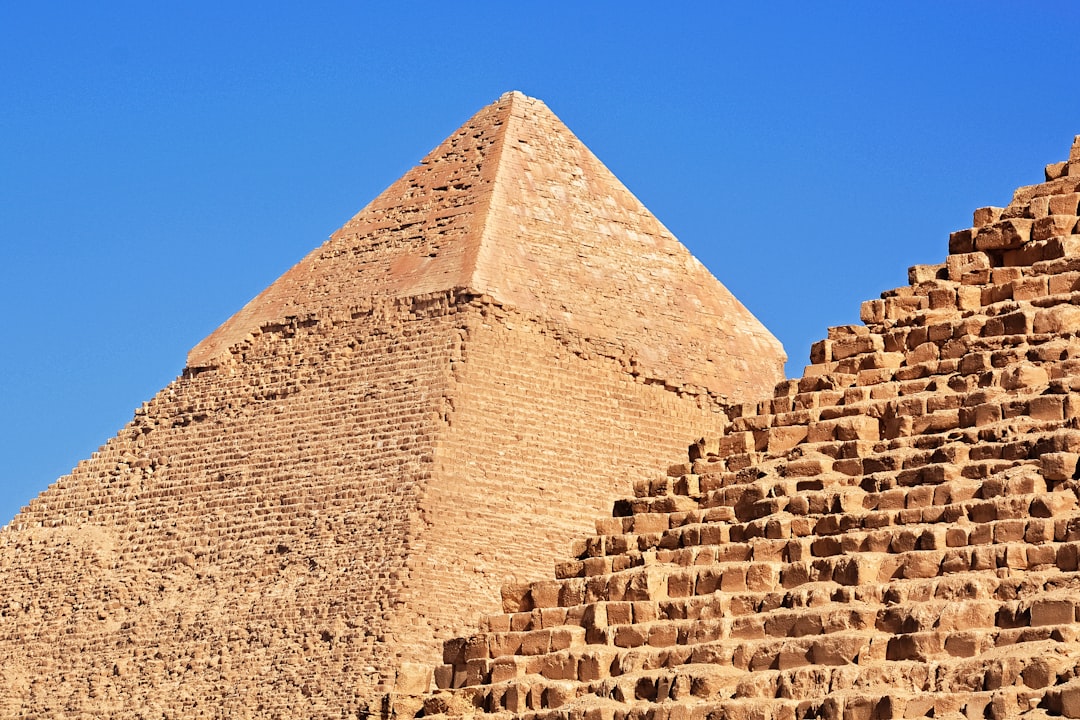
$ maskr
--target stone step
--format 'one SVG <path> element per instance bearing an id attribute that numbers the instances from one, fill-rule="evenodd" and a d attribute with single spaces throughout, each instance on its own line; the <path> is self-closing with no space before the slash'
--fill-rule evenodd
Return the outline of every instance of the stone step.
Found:
<path id="1" fill-rule="evenodd" d="M 891 713 L 914 701 L 911 711 L 945 707 L 949 701 L 972 704 L 971 694 L 991 702 L 998 690 L 1011 710 L 1038 707 L 1045 693 L 1074 670 L 1076 661 L 1060 654 L 1059 647 L 1076 633 L 1074 625 L 1067 628 L 961 632 L 945 640 L 940 632 L 875 638 L 853 632 L 822 638 L 748 642 L 732 649 L 719 643 L 703 643 L 690 650 L 648 649 L 584 653 L 565 651 L 547 657 L 526 660 L 507 657 L 480 664 L 473 661 L 473 676 L 486 680 L 459 687 L 457 694 L 475 708 L 489 712 L 535 710 L 561 707 L 577 698 L 587 696 L 612 700 L 624 707 L 641 702 L 724 700 L 736 694 L 741 702 L 782 699 L 817 700 L 840 698 L 852 708 L 868 697 L 889 697 L 902 702 L 889 706 Z M 991 649 L 973 666 L 970 649 L 981 642 L 1000 649 Z M 1031 642 L 1038 649 L 1025 653 L 1018 645 Z M 444 667 L 438 675 L 444 682 L 450 671 Z M 470 682 L 467 675 L 458 682 Z"/>
<path id="2" fill-rule="evenodd" d="M 807 664 L 800 662 L 800 643 L 788 643 L 785 649 L 739 653 L 739 658 L 715 655 L 716 646 L 702 646 L 703 652 L 674 658 L 686 660 L 680 665 L 671 665 L 672 656 L 627 660 L 626 672 L 598 677 L 587 657 L 580 659 L 576 671 L 584 668 L 586 679 L 572 680 L 535 673 L 520 675 L 509 659 L 492 664 L 491 672 L 502 679 L 490 684 L 469 686 L 428 698 L 425 715 L 443 712 L 452 705 L 446 698 L 457 696 L 456 714 L 460 714 L 462 702 L 474 712 L 513 712 L 533 718 L 550 717 L 542 712 L 565 707 L 580 698 L 588 698 L 586 717 L 651 717 L 660 709 L 666 718 L 678 708 L 709 718 L 715 711 L 722 717 L 925 717 L 961 713 L 969 717 L 1010 717 L 1040 707 L 1056 715 L 1080 697 L 1080 687 L 1070 679 L 1076 675 L 1077 659 L 1063 654 L 1061 640 L 1030 638 L 1001 638 L 1006 644 L 975 660 L 948 654 L 931 663 L 919 660 L 879 658 L 870 641 L 860 639 L 866 652 L 857 657 L 858 663 Z M 569 666 L 561 667 L 554 661 L 547 669 L 550 675 L 569 675 Z M 834 649 L 822 651 L 831 662 L 845 656 Z M 899 653 L 891 642 L 883 643 L 885 655 Z M 1034 645 L 1027 652 L 1011 640 Z"/>
<path id="3" fill-rule="evenodd" d="M 685 565 L 767 558 L 774 562 L 785 558 L 786 540 L 797 539 L 815 555 L 815 547 L 835 545 L 835 552 L 881 552 L 895 543 L 933 549 L 947 546 L 943 523 L 971 522 L 980 526 L 975 544 L 990 542 L 992 538 L 1015 537 L 1038 543 L 1060 535 L 1046 520 L 1071 516 L 1077 506 L 1076 491 L 1069 486 L 1050 492 L 1045 478 L 1034 465 L 1017 465 L 998 475 L 981 480 L 959 478 L 936 485 L 901 486 L 869 493 L 858 487 L 825 491 L 807 490 L 758 502 L 770 506 L 772 511 L 755 520 L 740 522 L 732 520 L 697 522 L 698 517 L 647 515 L 649 533 L 628 532 L 594 537 L 580 543 L 580 559 L 559 564 L 560 577 L 583 577 L 614 572 L 647 563 L 639 559 L 645 553 L 656 552 L 655 561 Z M 962 526 L 953 528 L 952 546 L 967 544 L 968 529 Z M 677 551 L 716 545 L 711 556 Z M 614 565 L 615 557 L 632 557 L 628 564 Z M 869 483 L 878 488 L 886 484 L 881 476 Z M 1075 461 L 1065 460 L 1065 469 L 1073 466 Z M 763 540 L 779 541 L 768 548 Z M 1023 470 L 1008 477 L 1009 470 Z"/>

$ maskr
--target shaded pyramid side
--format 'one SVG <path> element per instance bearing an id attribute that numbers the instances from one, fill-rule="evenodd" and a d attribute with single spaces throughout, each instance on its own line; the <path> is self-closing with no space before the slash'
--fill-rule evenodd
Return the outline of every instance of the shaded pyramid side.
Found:
<path id="1" fill-rule="evenodd" d="M 434 679 L 441 693 L 387 699 L 392 715 L 502 713 L 533 718 L 783 718 L 1080 716 L 1080 189 L 1080 135 L 1067 162 L 1047 166 L 1045 183 L 1019 189 L 1008 207 L 976 210 L 975 227 L 952 234 L 946 263 L 911 268 L 910 284 L 863 304 L 864 325 L 831 328 L 802 377 L 779 384 L 772 398 L 732 407 L 723 435 L 697 444 L 665 477 L 643 483 L 559 566 L 553 580 L 504 588 L 504 613 L 485 619 L 478 633 L 447 643 Z"/>
<path id="2" fill-rule="evenodd" d="M 468 286 L 496 167 L 492 157 L 498 154 L 510 102 L 504 101 L 483 108 L 414 167 L 384 191 L 327 240 L 269 286 L 189 352 L 188 365 L 193 368 L 209 366 L 252 333 L 257 333 L 265 325 L 282 322 L 286 319 L 347 314 L 369 297 L 416 296 Z"/>

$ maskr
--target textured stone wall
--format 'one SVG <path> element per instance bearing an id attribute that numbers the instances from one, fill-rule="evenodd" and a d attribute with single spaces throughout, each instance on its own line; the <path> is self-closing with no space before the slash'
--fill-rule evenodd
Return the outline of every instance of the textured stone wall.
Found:
<path id="1" fill-rule="evenodd" d="M 133 421 L 91 458 L 36 499 L 0 536 L 0 576 L 8 590 L 0 607 L 0 715 L 79 714 L 137 717 L 139 712 L 244 716 L 329 717 L 362 709 L 394 677 L 401 662 L 437 662 L 442 641 L 500 607 L 499 586 L 545 577 L 573 538 L 584 534 L 636 480 L 661 475 L 656 458 L 677 455 L 695 438 L 713 430 L 718 410 L 709 397 L 634 375 L 633 352 L 503 307 L 488 299 L 443 293 L 418 299 L 374 301 L 347 316 L 267 327 L 211 369 L 190 371 L 137 411 Z"/>
<path id="2" fill-rule="evenodd" d="M 610 514 L 613 500 L 631 492 L 634 481 L 663 476 L 662 458 L 680 456 L 694 439 L 716 431 L 721 417 L 705 395 L 691 395 L 633 376 L 627 353 L 612 358 L 620 349 L 592 341 L 557 324 L 545 323 L 496 304 L 479 303 L 463 324 L 463 353 L 454 363 L 449 427 L 438 443 L 436 470 L 420 505 L 426 526 L 424 548 L 418 546 L 410 584 L 416 588 L 415 613 L 403 617 L 406 623 L 432 627 L 432 637 L 446 638 L 452 628 L 473 625 L 481 614 L 499 612 L 501 585 L 545 578 L 552 572 L 554 559 L 564 555 L 573 539 L 593 532 L 595 518 Z M 435 645 L 432 655 L 440 657 L 441 645 Z"/>
<path id="3" fill-rule="evenodd" d="M 40 496 L 0 536 L 0 573 L 5 589 L 0 614 L 0 716 L 153 716 L 156 707 L 173 716 L 335 716 L 357 709 L 393 656 L 393 645 L 383 641 L 387 618 L 395 612 L 418 516 L 417 501 L 432 471 L 435 440 L 449 379 L 449 360 L 460 347 L 452 303 L 440 296 L 423 301 L 376 304 L 352 320 L 264 332 L 218 369 L 178 379 L 137 412 L 135 419 L 95 455 Z"/>

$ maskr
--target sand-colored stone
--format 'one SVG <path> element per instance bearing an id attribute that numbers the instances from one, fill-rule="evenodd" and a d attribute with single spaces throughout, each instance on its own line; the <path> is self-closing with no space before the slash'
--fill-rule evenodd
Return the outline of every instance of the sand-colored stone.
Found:
<path id="1" fill-rule="evenodd" d="M 144 405 L 114 439 L 35 499 L 0 535 L 0 717 L 353 717 L 373 710 L 407 714 L 421 708 L 415 697 L 446 677 L 433 672 L 444 641 L 500 608 L 499 586 L 545 578 L 568 538 L 579 536 L 662 457 L 676 455 L 717 423 L 727 402 L 763 394 L 779 380 L 784 357 L 779 344 L 635 199 L 541 102 L 513 92 L 486 107 L 318 248 L 192 350 L 184 374 Z M 551 628 L 521 644 L 541 654 L 574 649 L 585 641 L 580 631 L 561 629 L 565 614 L 549 613 Z M 453 682 L 478 682 L 491 671 L 487 648 L 471 648 Z M 550 672 L 571 675 L 570 665 L 546 661 Z"/>

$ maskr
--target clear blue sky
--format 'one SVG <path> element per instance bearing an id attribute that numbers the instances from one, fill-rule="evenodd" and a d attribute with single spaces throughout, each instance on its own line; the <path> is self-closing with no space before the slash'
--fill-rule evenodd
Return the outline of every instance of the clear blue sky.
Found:
<path id="1" fill-rule="evenodd" d="M 1080 127 L 1080 2 L 966 2 L 672 3 L 674 10 L 643 2 L 311 3 L 302 10 L 265 2 L 28 3 L 0 0 L 0 298 L 5 312 L 0 349 L 0 522 L 113 435 L 139 405 L 181 372 L 187 350 L 328 235 L 482 106 L 512 88 L 543 99 L 693 252 L 782 340 L 791 358 L 788 374 L 800 374 L 810 346 L 831 325 L 857 322 L 859 302 L 904 283 L 908 265 L 943 261 L 948 231 L 968 226 L 976 206 L 1007 203 L 1013 187 L 1040 181 L 1043 164 L 1063 159 Z"/>

